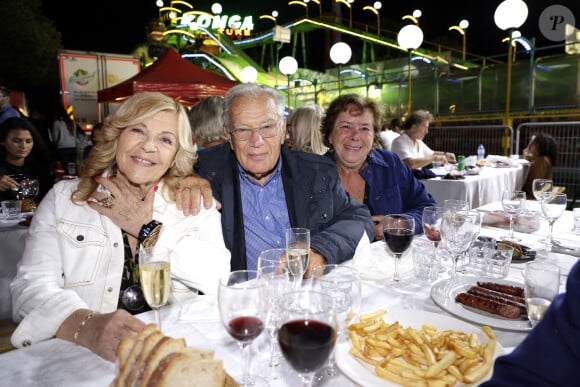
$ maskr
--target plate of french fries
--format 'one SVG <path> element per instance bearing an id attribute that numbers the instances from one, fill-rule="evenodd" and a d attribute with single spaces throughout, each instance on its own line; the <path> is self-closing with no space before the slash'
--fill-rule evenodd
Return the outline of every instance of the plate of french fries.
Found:
<path id="1" fill-rule="evenodd" d="M 505 353 L 503 348 L 497 341 L 492 328 L 484 326 L 480 329 L 460 320 L 447 316 L 418 310 L 396 309 L 391 310 L 381 309 L 361 314 L 359 320 L 348 326 L 349 340 L 338 344 L 335 351 L 336 363 L 344 374 L 355 382 L 366 387 L 381 386 L 464 386 L 477 385 L 491 377 L 495 358 Z"/>

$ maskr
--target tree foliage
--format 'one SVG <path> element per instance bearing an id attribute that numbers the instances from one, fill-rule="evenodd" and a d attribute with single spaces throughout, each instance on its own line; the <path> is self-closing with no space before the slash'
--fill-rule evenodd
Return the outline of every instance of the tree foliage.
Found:
<path id="1" fill-rule="evenodd" d="M 52 21 L 43 15 L 40 0 L 1 0 L 0 5 L 0 14 L 2 18 L 0 25 L 0 35 L 2 42 L 2 48 L 0 52 L 0 82 L 13 89 L 28 91 L 40 88 L 53 88 L 58 86 L 56 67 L 57 50 L 61 47 L 61 35 L 56 29 Z"/>

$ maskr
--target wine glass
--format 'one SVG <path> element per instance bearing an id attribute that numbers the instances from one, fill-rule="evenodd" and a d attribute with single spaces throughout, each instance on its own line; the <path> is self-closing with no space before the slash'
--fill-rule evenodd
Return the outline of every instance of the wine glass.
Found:
<path id="1" fill-rule="evenodd" d="M 326 293 L 334 300 L 337 317 L 338 328 L 337 335 L 337 340 L 342 341 L 347 337 L 345 334 L 348 326 L 354 319 L 358 313 L 361 305 L 361 283 L 358 270 L 351 266 L 334 264 L 325 264 L 313 268 L 311 277 L 312 289 L 316 291 Z M 331 377 L 337 374 L 337 367 L 333 351 L 325 368 L 316 380 L 321 381 L 326 377 Z"/>
<path id="2" fill-rule="evenodd" d="M 549 179 L 534 179 L 532 183 L 532 187 L 533 195 L 537 201 L 541 201 L 543 193 L 546 192 L 552 191 L 553 185 L 553 181 Z"/>
<path id="3" fill-rule="evenodd" d="M 455 199 L 446 199 L 443 206 L 446 212 L 467 211 L 471 210 L 470 209 L 469 203 L 465 200 Z"/>
<path id="4" fill-rule="evenodd" d="M 567 204 L 567 195 L 563 193 L 544 192 L 540 201 L 541 208 L 545 218 L 548 220 L 550 229 L 548 238 L 546 240 L 546 246 L 548 251 L 550 251 L 553 243 L 553 225 L 555 222 L 562 214 L 566 208 Z"/>
<path id="5" fill-rule="evenodd" d="M 387 216 L 386 214 L 383 225 L 383 231 L 386 243 L 389 250 L 394 255 L 395 261 L 393 279 L 396 283 L 400 281 L 399 268 L 399 262 L 403 253 L 407 250 L 411 243 L 415 232 L 415 220 L 412 216 L 404 214 L 392 214 Z"/>
<path id="6" fill-rule="evenodd" d="M 442 242 L 446 248 L 453 256 L 452 276 L 458 275 L 458 262 L 460 258 L 469 248 L 479 233 L 481 220 L 480 216 L 477 212 L 471 211 L 458 211 L 452 214 L 446 214 L 443 218 L 441 229 Z"/>
<path id="7" fill-rule="evenodd" d="M 243 375 L 234 378 L 243 386 L 268 386 L 266 380 L 258 376 L 250 374 L 251 357 L 250 344 L 262 333 L 267 313 L 266 303 L 263 298 L 265 283 L 258 279 L 258 272 L 253 270 L 238 270 L 231 272 L 220 279 L 218 291 L 218 304 L 221 320 L 229 334 L 236 340 L 244 355 L 243 364 Z"/>
<path id="8" fill-rule="evenodd" d="M 276 367 L 280 364 L 279 360 L 281 355 L 277 350 L 277 343 L 278 321 L 279 314 L 278 309 L 278 302 L 280 297 L 293 289 L 293 284 L 290 278 L 288 268 L 280 265 L 267 265 L 265 260 L 260 262 L 263 264 L 258 266 L 258 279 L 264 283 L 264 299 L 266 302 L 267 313 L 265 321 L 265 329 L 270 338 L 270 350 L 268 367 Z M 273 373 L 271 378 L 275 379 L 276 377 Z"/>
<path id="9" fill-rule="evenodd" d="M 516 242 L 520 241 L 521 239 L 514 236 L 513 229 L 514 219 L 518 217 L 525 207 L 526 195 L 524 191 L 504 191 L 502 195 L 502 204 L 504 211 L 509 217 L 509 234 L 506 236 L 500 237 L 504 240 Z"/>
<path id="10" fill-rule="evenodd" d="M 285 235 L 286 251 L 288 258 L 295 257 L 300 257 L 302 264 L 302 276 L 308 266 L 310 250 L 310 230 L 306 228 L 290 228 L 285 230 Z M 301 281 L 295 282 L 297 288 L 301 287 Z"/>
<path id="11" fill-rule="evenodd" d="M 280 310 L 280 318 L 278 336 L 278 341 L 284 357 L 292 367 L 299 375 L 303 386 L 312 386 L 315 372 L 326 364 L 333 350 L 336 340 L 337 324 L 334 300 L 328 294 L 304 288 L 300 290 L 290 292 L 281 297 L 279 304 Z"/>
<path id="12" fill-rule="evenodd" d="M 18 189 L 18 196 L 20 199 L 27 200 L 30 208 L 35 207 L 33 203 L 39 192 L 39 181 L 36 179 L 31 179 L 25 178 L 20 181 L 20 185 Z"/>
<path id="13" fill-rule="evenodd" d="M 263 250 L 258 257 L 257 269 L 258 271 L 263 267 L 271 266 L 278 267 L 284 267 L 288 269 L 289 278 L 292 283 L 294 288 L 300 288 L 302 284 L 302 278 L 304 274 L 304 270 L 302 258 L 301 256 L 288 256 L 285 248 L 275 248 L 271 249 Z"/>
<path id="14" fill-rule="evenodd" d="M 141 246 L 139 252 L 139 263 L 140 281 L 145 299 L 150 307 L 154 310 L 155 318 L 157 325 L 161 331 L 160 308 L 167 304 L 171 289 L 170 268 L 170 257 L 172 252 L 169 248 L 160 246 L 146 247 Z"/>
<path id="15" fill-rule="evenodd" d="M 422 217 L 422 225 L 425 235 L 429 240 L 433 242 L 435 249 L 441 240 L 440 228 L 442 219 L 444 212 L 444 208 L 435 206 L 428 206 L 423 208 Z"/>

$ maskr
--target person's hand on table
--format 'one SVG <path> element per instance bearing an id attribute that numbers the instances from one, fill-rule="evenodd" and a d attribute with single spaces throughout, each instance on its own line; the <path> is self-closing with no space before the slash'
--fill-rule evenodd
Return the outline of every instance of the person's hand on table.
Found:
<path id="1" fill-rule="evenodd" d="M 318 252 L 312 249 L 310 251 L 308 266 L 305 272 L 304 277 L 305 278 L 310 278 L 312 270 L 315 267 L 327 264 L 327 262 L 325 258 Z"/>
<path id="2" fill-rule="evenodd" d="M 213 196 L 211 186 L 208 180 L 196 175 L 191 175 L 181 179 L 179 186 L 176 191 L 176 206 L 186 215 L 195 215 L 199 213 L 202 200 L 205 208 L 209 209 L 212 204 Z M 217 209 L 221 209 L 221 204 L 216 201 Z"/>
<path id="3" fill-rule="evenodd" d="M 444 155 L 447 162 L 452 163 L 456 163 L 456 157 L 454 153 L 446 152 Z"/>
<path id="4" fill-rule="evenodd" d="M 375 241 L 382 240 L 384 239 L 383 227 L 384 219 L 384 215 L 373 215 L 372 217 L 375 229 Z"/>
<path id="5" fill-rule="evenodd" d="M 17 189 L 19 187 L 19 183 L 17 182 L 9 176 L 7 175 L 4 175 L 0 176 L 0 192 L 13 189 Z"/>
<path id="6" fill-rule="evenodd" d="M 139 233 L 143 224 L 147 224 L 151 221 L 153 214 L 153 204 L 156 187 L 154 187 L 148 192 L 144 198 L 141 197 L 141 192 L 129 184 L 125 177 L 119 176 L 109 178 L 95 177 L 96 181 L 109 191 L 110 195 L 103 192 L 92 192 L 91 198 L 95 200 L 90 200 L 86 203 L 93 209 L 112 220 L 119 227 L 136 237 Z M 108 201 L 108 205 L 103 205 Z"/>

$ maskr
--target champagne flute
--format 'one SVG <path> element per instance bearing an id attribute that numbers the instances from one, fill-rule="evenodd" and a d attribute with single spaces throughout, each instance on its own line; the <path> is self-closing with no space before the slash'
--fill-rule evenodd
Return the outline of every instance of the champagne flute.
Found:
<path id="1" fill-rule="evenodd" d="M 439 243 L 441 240 L 440 228 L 442 219 L 444 212 L 444 208 L 435 206 L 428 206 L 423 208 L 422 217 L 422 225 L 425 235 L 429 240 L 433 242 L 434 247 L 437 248 Z"/>
<path id="2" fill-rule="evenodd" d="M 540 203 L 544 217 L 548 220 L 549 224 L 549 235 L 546 241 L 546 247 L 548 251 L 550 251 L 553 243 L 553 225 L 555 222 L 562 214 L 566 208 L 567 204 L 567 195 L 563 193 L 559 193 L 545 192 L 542 196 Z"/>
<path id="3" fill-rule="evenodd" d="M 264 291 L 264 282 L 259 280 L 257 271 L 249 270 L 239 270 L 231 272 L 220 279 L 218 291 L 218 304 L 220 316 L 223 324 L 228 332 L 237 342 L 244 355 L 243 364 L 243 375 L 234 378 L 243 386 L 268 386 L 267 380 L 250 373 L 251 357 L 250 346 L 254 339 L 262 333 L 267 312 L 266 304 L 263 299 Z"/>
<path id="4" fill-rule="evenodd" d="M 286 253 L 286 249 L 282 248 L 275 248 L 271 249 L 263 250 L 258 257 L 257 269 L 260 270 L 260 268 L 270 266 L 279 267 L 283 267 L 288 269 L 289 278 L 294 288 L 300 288 L 302 284 L 302 279 L 304 272 L 302 257 L 300 256 L 288 256 Z"/>
<path id="5" fill-rule="evenodd" d="M 307 289 L 303 289 L 286 293 L 279 301 L 280 313 L 280 326 L 278 334 L 278 340 L 284 357 L 292 367 L 299 375 L 303 386 L 307 387 L 312 386 L 315 372 L 325 365 L 331 355 L 336 341 L 337 324 L 334 300 L 328 294 Z"/>
<path id="6" fill-rule="evenodd" d="M 502 195 L 502 205 L 504 212 L 508 215 L 509 219 L 509 234 L 500 238 L 508 241 L 518 242 L 522 239 L 515 237 L 513 231 L 514 219 L 518 217 L 524 209 L 526 200 L 526 195 L 524 191 L 504 191 Z"/>
<path id="7" fill-rule="evenodd" d="M 310 230 L 306 228 L 290 228 L 285 230 L 286 251 L 288 258 L 293 257 L 300 257 L 302 264 L 302 275 L 304 274 L 308 266 L 310 250 Z M 298 289 L 301 285 L 301 281 L 297 281 L 296 285 Z"/>
<path id="8" fill-rule="evenodd" d="M 399 268 L 399 262 L 403 253 L 406 251 L 411 244 L 415 231 L 415 220 L 412 216 L 404 214 L 392 214 L 387 216 L 386 214 L 383 225 L 383 232 L 388 249 L 392 254 L 395 260 L 393 279 L 396 283 L 400 281 Z"/>
<path id="9" fill-rule="evenodd" d="M 160 308 L 167 304 L 171 289 L 170 268 L 170 257 L 172 252 L 169 248 L 160 246 L 146 247 L 141 246 L 139 253 L 139 263 L 140 281 L 145 299 L 150 307 L 154 310 L 155 318 L 157 325 L 161 331 Z"/>
<path id="10" fill-rule="evenodd" d="M 268 367 L 276 367 L 280 364 L 279 360 L 281 355 L 277 350 L 277 346 L 278 318 L 279 318 L 278 303 L 280 297 L 293 289 L 293 284 L 290 278 L 288 268 L 280 265 L 267 265 L 265 261 L 261 261 L 262 265 L 258 267 L 258 280 L 264 282 L 264 299 L 266 303 L 267 314 L 265 322 L 265 329 L 270 338 L 270 352 L 269 356 Z M 272 379 L 277 378 L 275 374 L 271 374 Z"/>
<path id="11" fill-rule="evenodd" d="M 337 340 L 340 341 L 347 339 L 345 333 L 349 324 L 354 320 L 358 313 L 361 305 L 361 283 L 358 270 L 351 266 L 334 264 L 325 264 L 313 268 L 311 277 L 312 289 L 316 291 L 326 293 L 334 300 L 338 323 Z M 337 374 L 337 367 L 333 350 L 326 367 L 325 367 L 316 380 L 320 381 Z"/>
<path id="12" fill-rule="evenodd" d="M 453 264 L 451 276 L 455 276 L 459 273 L 458 268 L 458 262 L 462 255 L 468 250 L 472 243 L 479 233 L 481 219 L 478 213 L 471 211 L 458 211 L 453 214 L 447 214 L 443 219 L 441 229 L 442 241 L 447 250 L 453 255 Z"/>

